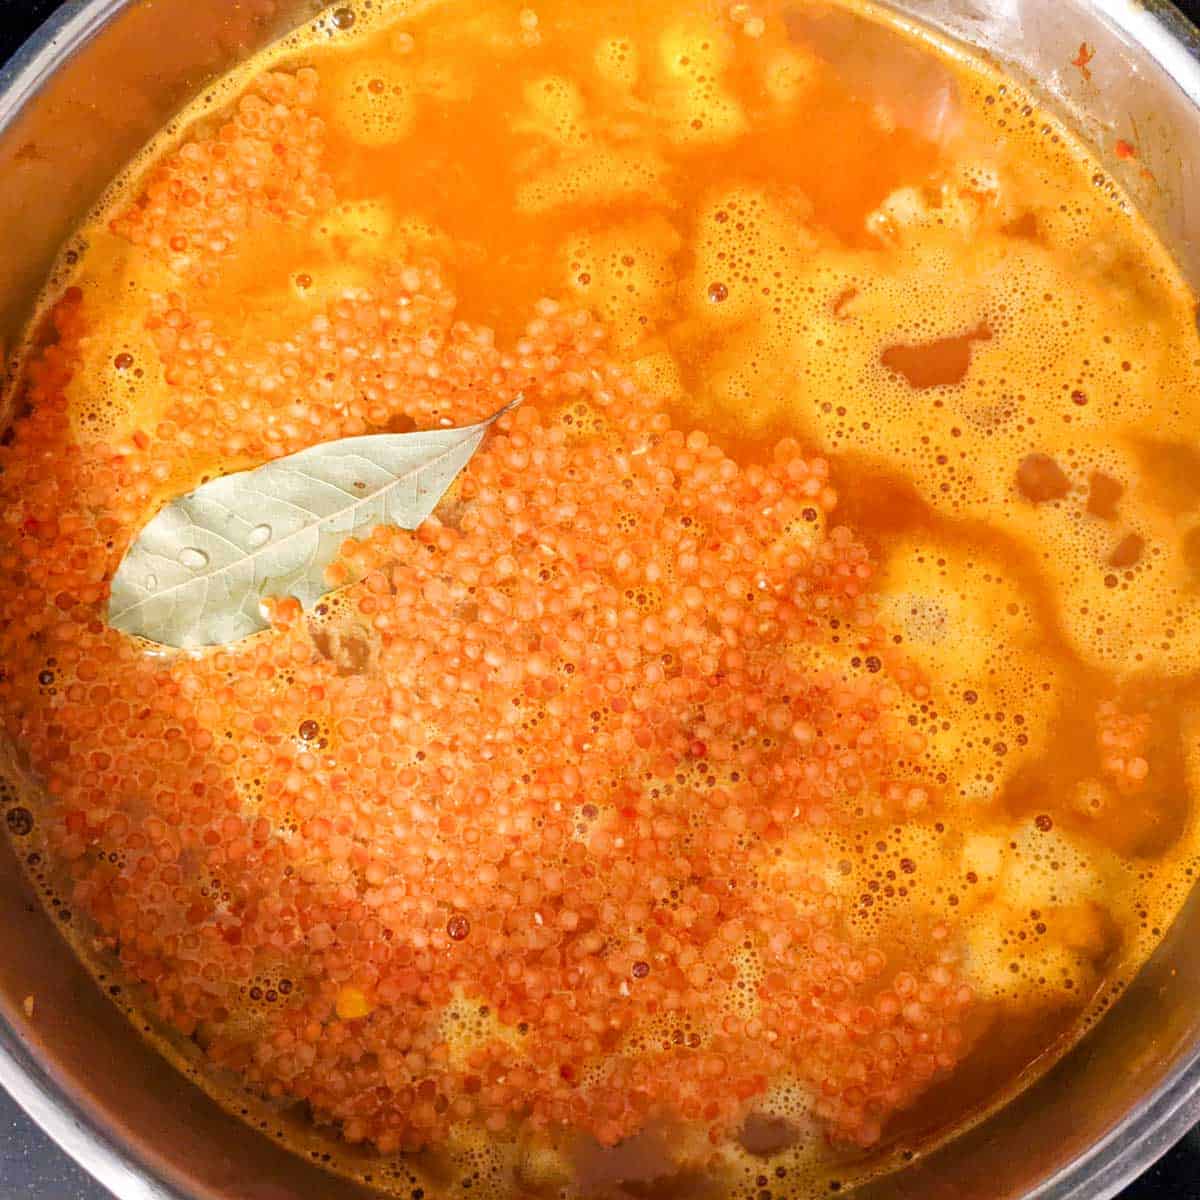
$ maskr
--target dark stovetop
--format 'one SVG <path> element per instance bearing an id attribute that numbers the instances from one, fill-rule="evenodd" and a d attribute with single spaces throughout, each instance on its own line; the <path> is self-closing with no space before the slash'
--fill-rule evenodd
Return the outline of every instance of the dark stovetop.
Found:
<path id="1" fill-rule="evenodd" d="M 16 1104 L 0 1089 L 0 1200 L 110 1200 L 107 1192 L 82 1171 L 30 1122 Z M 1200 1200 L 1200 1127 L 1196 1128 L 1152 1169 L 1123 1193 L 1119 1200 Z M 36 26 L 58 7 L 62 0 L 0 0 L 0 65 L 9 57 Z M 1180 6 L 1200 24 L 1200 0 L 1181 0 Z"/>

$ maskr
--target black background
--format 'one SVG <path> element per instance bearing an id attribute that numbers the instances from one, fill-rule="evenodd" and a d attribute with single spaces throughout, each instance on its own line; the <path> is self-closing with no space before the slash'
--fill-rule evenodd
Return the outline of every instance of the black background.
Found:
<path id="1" fill-rule="evenodd" d="M 106 1193 L 77 1168 L 25 1118 L 16 1105 L 0 1090 L 0 1200 L 104 1200 Z M 1150 1172 L 1124 1192 L 1120 1200 L 1200 1200 L 1200 1129 L 1190 1134 Z M 46 16 L 59 6 L 60 0 L 0 0 L 0 64 L 7 59 Z M 1200 24 L 1200 0 L 1185 0 L 1179 6 Z"/>

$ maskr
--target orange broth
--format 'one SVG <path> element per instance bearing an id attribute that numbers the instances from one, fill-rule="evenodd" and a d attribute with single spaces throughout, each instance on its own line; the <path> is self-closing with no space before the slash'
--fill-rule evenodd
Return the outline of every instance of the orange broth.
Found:
<path id="1" fill-rule="evenodd" d="M 612 1188 L 695 1194 L 818 1196 L 863 1179 L 978 1118 L 1063 1052 L 1119 993 L 1171 924 L 1194 872 L 1200 533 L 1195 297 L 1146 224 L 1060 122 L 992 69 L 855 5 L 451 0 L 337 7 L 230 78 L 145 151 L 82 228 L 52 288 L 18 388 L 20 413 L 0 449 L 0 719 L 18 751 L 6 790 L 9 832 L 77 948 L 166 1052 L 244 1116 L 297 1105 L 340 1146 L 333 1165 L 402 1194 L 595 1195 Z M 132 539 L 163 503 L 204 481 L 343 436 L 474 423 L 516 398 L 430 522 L 346 541 L 315 610 L 274 598 L 269 631 L 229 646 L 180 653 L 130 639 L 104 622 L 110 580 Z"/>

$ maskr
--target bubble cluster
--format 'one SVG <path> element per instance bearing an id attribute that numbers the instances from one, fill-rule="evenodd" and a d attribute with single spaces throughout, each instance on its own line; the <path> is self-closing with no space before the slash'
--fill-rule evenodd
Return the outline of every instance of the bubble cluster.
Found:
<path id="1" fill-rule="evenodd" d="M 561 254 L 566 261 L 575 296 L 608 325 L 618 349 L 634 346 L 653 334 L 663 320 L 663 310 L 676 284 L 675 260 L 683 245 L 682 238 L 665 218 L 655 217 L 607 230 L 600 234 L 580 233 L 567 242 Z"/>
<path id="2" fill-rule="evenodd" d="M 401 141 L 410 131 L 416 116 L 413 79 L 410 72 L 394 59 L 355 58 L 331 82 L 332 102 L 340 131 L 361 145 L 372 147 L 392 145 Z"/>
<path id="3" fill-rule="evenodd" d="M 683 146 L 721 144 L 735 139 L 747 129 L 747 119 L 739 101 L 723 84 L 722 77 L 733 58 L 733 44 L 730 36 L 702 18 L 670 25 L 663 34 L 660 44 L 660 65 L 665 82 L 660 97 L 667 137 Z"/>
<path id="4" fill-rule="evenodd" d="M 1018 579 L 1006 578 L 1006 568 L 983 544 L 927 538 L 896 541 L 889 547 L 880 589 L 882 611 L 914 665 L 920 669 L 930 689 L 913 708 L 915 726 L 927 737 L 934 776 L 951 779 L 964 812 L 976 815 L 1000 796 L 1011 776 L 1046 754 L 1048 736 L 1062 698 L 1064 674 L 1038 624 L 1037 616 Z"/>

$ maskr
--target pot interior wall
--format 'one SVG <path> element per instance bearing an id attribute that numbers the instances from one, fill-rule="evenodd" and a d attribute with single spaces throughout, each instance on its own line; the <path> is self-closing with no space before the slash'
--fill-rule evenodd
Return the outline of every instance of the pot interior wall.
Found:
<path id="1" fill-rule="evenodd" d="M 6 841 L 0 843 L 0 1079 L 62 1143 L 124 1198 L 182 1197 L 214 1200 L 353 1200 L 370 1190 L 340 1182 L 227 1115 L 150 1050 L 79 965 L 28 888 Z M 59 246 L 120 167 L 186 98 L 272 35 L 314 15 L 313 0 L 155 0 L 151 3 L 73 1 L 65 7 L 58 44 L 20 58 L 0 81 L 0 226 L 10 232 L 0 264 L 0 344 L 11 348 Z M 1200 1085 L 1200 904 L 1194 896 L 1161 949 L 1106 1019 L 1070 1056 L 997 1118 L 867 1191 L 871 1200 L 1014 1200 L 1019 1197 L 1104 1200 L 1198 1115 L 1192 1094 Z M 1200 280 L 1200 109 L 1200 67 L 1183 47 L 1181 19 L 1173 41 L 1152 6 L 1120 10 L 1152 53 L 1099 14 L 1106 0 L 904 0 L 896 5 L 1042 81 L 1100 148 L 1133 133 L 1152 182 L 1126 164 L 1112 164 L 1194 278 Z M 1069 64 L 1083 40 L 1096 49 L 1090 82 Z M 36 998 L 32 1020 L 22 1010 L 27 996 Z M 35 85 L 34 74 L 52 69 L 54 76 Z"/>

